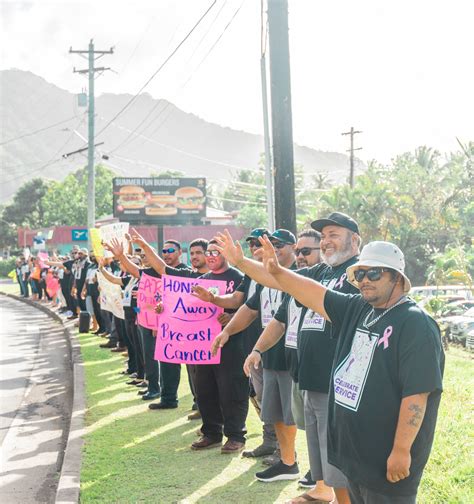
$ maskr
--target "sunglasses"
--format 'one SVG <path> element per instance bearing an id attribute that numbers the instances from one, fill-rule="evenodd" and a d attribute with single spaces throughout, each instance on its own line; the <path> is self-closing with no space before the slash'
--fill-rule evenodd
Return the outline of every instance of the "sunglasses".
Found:
<path id="1" fill-rule="evenodd" d="M 272 244 L 275 249 L 281 249 L 290 244 L 279 241 L 271 241 Z"/>
<path id="2" fill-rule="evenodd" d="M 220 251 L 216 250 L 208 250 L 204 253 L 206 257 L 218 257 L 220 255 Z"/>
<path id="3" fill-rule="evenodd" d="M 297 248 L 295 251 L 296 256 L 300 255 L 301 254 L 306 257 L 307 256 L 309 256 L 312 252 L 314 250 L 320 250 L 320 248 L 318 247 L 304 247 L 300 248 Z"/>
<path id="4" fill-rule="evenodd" d="M 257 240 L 249 240 L 247 243 L 249 248 L 260 248 L 262 247 L 261 243 Z"/>
<path id="5" fill-rule="evenodd" d="M 383 272 L 390 270 L 384 268 L 371 268 L 367 270 L 359 269 L 354 271 L 354 277 L 357 282 L 361 282 L 366 276 L 369 281 L 379 281 L 382 276 Z"/>
<path id="6" fill-rule="evenodd" d="M 162 253 L 165 254 L 170 254 L 175 252 L 176 250 L 177 249 L 173 248 L 169 247 L 171 248 L 166 248 L 162 249 Z"/>

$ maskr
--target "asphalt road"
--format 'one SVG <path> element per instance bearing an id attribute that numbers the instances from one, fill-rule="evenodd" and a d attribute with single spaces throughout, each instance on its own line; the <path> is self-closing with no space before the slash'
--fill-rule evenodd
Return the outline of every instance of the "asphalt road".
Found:
<path id="1" fill-rule="evenodd" d="M 53 503 L 66 440 L 72 401 L 72 375 L 68 345 L 62 325 L 38 309 L 0 294 L 0 443 L 1 447 L 0 462 L 0 503 L 5 504 Z"/>

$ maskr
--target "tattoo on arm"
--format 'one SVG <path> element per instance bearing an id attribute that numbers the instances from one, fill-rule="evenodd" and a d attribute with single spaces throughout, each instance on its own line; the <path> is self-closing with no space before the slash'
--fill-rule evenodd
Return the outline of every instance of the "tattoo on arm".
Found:
<path id="1" fill-rule="evenodd" d="M 411 404 L 408 409 L 412 412 L 412 416 L 410 418 L 408 422 L 408 424 L 414 427 L 418 427 L 420 425 L 420 421 L 423 417 L 423 407 L 420 406 L 416 404 Z"/>

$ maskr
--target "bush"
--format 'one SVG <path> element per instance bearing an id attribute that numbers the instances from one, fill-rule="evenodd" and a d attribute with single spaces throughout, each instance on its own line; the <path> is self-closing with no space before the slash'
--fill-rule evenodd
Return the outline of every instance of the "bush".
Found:
<path id="1" fill-rule="evenodd" d="M 15 262 L 16 258 L 12 256 L 12 258 L 5 260 L 0 260 L 0 278 L 6 278 L 11 271 L 15 268 Z"/>

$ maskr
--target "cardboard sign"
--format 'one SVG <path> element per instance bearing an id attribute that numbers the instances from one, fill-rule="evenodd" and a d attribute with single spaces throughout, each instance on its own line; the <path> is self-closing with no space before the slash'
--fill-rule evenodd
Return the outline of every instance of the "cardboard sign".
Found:
<path id="1" fill-rule="evenodd" d="M 93 228 L 89 230 L 89 234 L 93 251 L 96 258 L 100 258 L 104 257 L 104 247 L 103 247 L 99 229 L 95 228 Z"/>
<path id="2" fill-rule="evenodd" d="M 199 285 L 207 289 L 212 289 L 213 294 L 224 294 L 226 290 L 226 281 L 192 279 L 163 275 L 162 280 L 163 304 L 163 312 L 160 316 L 155 352 L 155 359 L 164 362 L 194 364 L 220 364 L 220 349 L 214 358 L 210 350 L 213 341 L 223 328 L 216 318 L 224 311 L 211 303 L 203 302 L 191 294 L 191 286 Z"/>
<path id="3" fill-rule="evenodd" d="M 109 282 L 99 270 L 97 276 L 100 292 L 100 301 L 101 309 L 108 311 L 119 318 L 124 319 L 124 313 L 122 303 L 122 294 L 120 285 Z"/>
<path id="4" fill-rule="evenodd" d="M 129 222 L 120 222 L 106 225 L 99 228 L 100 237 L 103 242 L 108 243 L 114 238 L 115 238 L 122 243 L 125 253 L 127 253 L 128 247 L 128 242 L 125 237 L 129 230 Z"/>
<path id="5" fill-rule="evenodd" d="M 141 277 L 137 294 L 137 306 L 139 309 L 137 316 L 137 321 L 139 325 L 146 328 L 156 330 L 158 329 L 159 319 L 159 315 L 155 312 L 155 308 L 158 302 L 160 302 L 162 297 L 161 292 L 161 286 L 162 282 L 161 278 L 151 276 L 143 273 Z"/>

